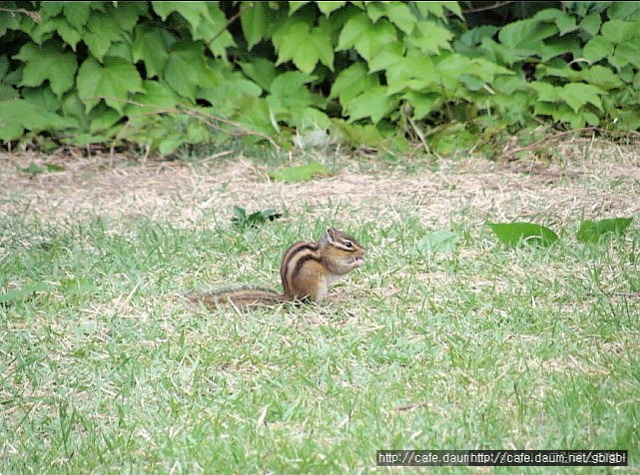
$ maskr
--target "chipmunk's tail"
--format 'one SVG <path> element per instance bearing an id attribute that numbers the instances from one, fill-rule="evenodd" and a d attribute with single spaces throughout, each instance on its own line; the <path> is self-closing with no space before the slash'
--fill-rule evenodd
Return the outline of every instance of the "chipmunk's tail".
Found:
<path id="1" fill-rule="evenodd" d="M 194 293 L 184 294 L 185 298 L 192 303 L 201 304 L 211 309 L 225 305 L 229 305 L 239 310 L 245 309 L 258 306 L 271 306 L 280 304 L 287 301 L 284 296 L 273 291 L 265 289 L 249 288 L 242 288 L 235 290 L 228 290 L 211 293 L 206 293 L 198 294 Z"/>

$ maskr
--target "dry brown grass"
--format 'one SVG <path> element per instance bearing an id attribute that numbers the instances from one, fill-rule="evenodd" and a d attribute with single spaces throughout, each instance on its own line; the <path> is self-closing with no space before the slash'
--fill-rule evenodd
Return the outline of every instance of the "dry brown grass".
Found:
<path id="1" fill-rule="evenodd" d="M 526 219 L 542 213 L 549 220 L 559 222 L 606 216 L 633 216 L 640 210 L 640 149 L 636 146 L 623 146 L 601 143 L 567 143 L 562 149 L 563 163 L 495 163 L 476 157 L 441 162 L 439 171 L 422 170 L 408 174 L 400 171 L 384 170 L 374 164 L 367 173 L 359 173 L 354 161 L 335 177 L 298 184 L 274 183 L 268 179 L 265 168 L 241 156 L 224 162 L 195 168 L 183 162 L 149 162 L 141 165 L 120 156 L 112 167 L 107 157 L 82 158 L 31 154 L 0 154 L 0 186 L 3 198 L 0 204 L 0 214 L 20 212 L 45 221 L 56 221 L 85 216 L 128 217 L 145 216 L 154 220 L 166 220 L 178 226 L 189 226 L 202 219 L 203 213 L 214 214 L 227 221 L 235 204 L 250 210 L 269 208 L 288 209 L 292 216 L 303 210 L 307 213 L 320 212 L 327 203 L 342 203 L 337 219 L 346 222 L 357 222 L 367 217 L 379 220 L 393 219 L 397 209 L 412 210 L 425 222 L 434 225 L 448 221 L 453 214 L 462 213 L 477 221 Z M 33 175 L 20 171 L 33 163 L 41 165 L 54 163 L 64 166 L 64 171 Z"/>

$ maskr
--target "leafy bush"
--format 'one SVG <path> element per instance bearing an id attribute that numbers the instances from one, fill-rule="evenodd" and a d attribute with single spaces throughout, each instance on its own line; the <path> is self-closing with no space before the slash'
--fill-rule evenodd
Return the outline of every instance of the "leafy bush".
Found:
<path id="1" fill-rule="evenodd" d="M 640 4 L 633 2 L 565 2 L 566 10 L 546 9 L 502 27 L 482 25 L 470 29 L 457 2 L 151 2 L 35 2 L 27 4 L 6 1 L 0 15 L 0 138 L 6 145 L 45 136 L 71 145 L 134 143 L 167 155 L 183 144 L 211 143 L 238 136 L 251 140 L 303 144 L 343 140 L 353 145 L 382 146 L 386 141 L 406 137 L 444 149 L 452 144 L 469 147 L 500 134 L 544 122 L 564 128 L 580 128 L 587 125 L 616 130 L 637 130 L 640 126 L 640 46 Z"/>

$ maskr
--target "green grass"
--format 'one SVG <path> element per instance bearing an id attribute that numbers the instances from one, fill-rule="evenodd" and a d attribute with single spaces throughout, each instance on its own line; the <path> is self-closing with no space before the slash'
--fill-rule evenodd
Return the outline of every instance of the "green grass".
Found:
<path id="1" fill-rule="evenodd" d="M 628 449 L 632 467 L 615 473 L 637 473 L 640 469 L 640 298 L 640 234 L 634 224 L 625 237 L 585 247 L 569 235 L 549 249 L 500 247 L 489 229 L 462 213 L 448 226 L 462 238 L 455 252 L 431 255 L 419 252 L 415 244 L 430 230 L 408 211 L 394 210 L 398 220 L 381 224 L 373 219 L 345 226 L 330 219 L 337 210 L 329 208 L 318 221 L 302 216 L 238 234 L 228 223 L 202 223 L 200 227 L 178 228 L 164 222 L 95 219 L 47 225 L 12 214 L 0 221 L 0 293 L 6 300 L 0 307 L 0 474 L 179 473 L 416 473 L 412 468 L 376 468 L 376 449 Z M 181 292 L 253 283 L 274 288 L 280 256 L 291 242 L 318 236 L 329 223 L 352 233 L 368 250 L 368 263 L 331 290 L 327 305 L 257 310 L 240 316 L 225 309 L 212 312 L 190 306 L 176 296 Z M 611 468 L 492 468 L 491 473 L 614 473 Z M 425 468 L 422 473 L 479 473 L 476 467 Z"/>

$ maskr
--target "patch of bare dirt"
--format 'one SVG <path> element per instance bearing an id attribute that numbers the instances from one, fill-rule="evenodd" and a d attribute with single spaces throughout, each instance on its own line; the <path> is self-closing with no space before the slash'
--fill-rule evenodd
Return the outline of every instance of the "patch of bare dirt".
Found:
<path id="1" fill-rule="evenodd" d="M 330 204 L 340 204 L 336 220 L 356 223 L 365 220 L 398 220 L 398 213 L 412 212 L 428 224 L 445 224 L 459 213 L 478 221 L 493 220 L 534 219 L 539 214 L 547 221 L 636 215 L 640 208 L 640 150 L 636 147 L 622 147 L 610 144 L 598 144 L 575 150 L 565 163 L 494 163 L 476 157 L 453 161 L 442 161 L 438 171 L 423 170 L 409 173 L 372 168 L 368 173 L 359 173 L 355 161 L 334 177 L 300 184 L 274 183 L 267 178 L 266 170 L 241 157 L 216 166 L 195 167 L 183 162 L 150 162 L 143 165 L 122 158 L 109 167 L 109 158 L 97 157 L 92 159 L 23 154 L 19 155 L 0 154 L 0 214 L 19 213 L 46 221 L 72 220 L 85 216 L 131 217 L 145 216 L 155 220 L 168 220 L 176 225 L 189 226 L 212 214 L 225 221 L 231 216 L 233 204 L 251 211 L 268 208 L 285 209 L 293 216 L 299 213 L 323 213 Z M 63 166 L 64 170 L 33 175 L 24 171 L 31 163 L 43 167 L 52 163 Z"/>

